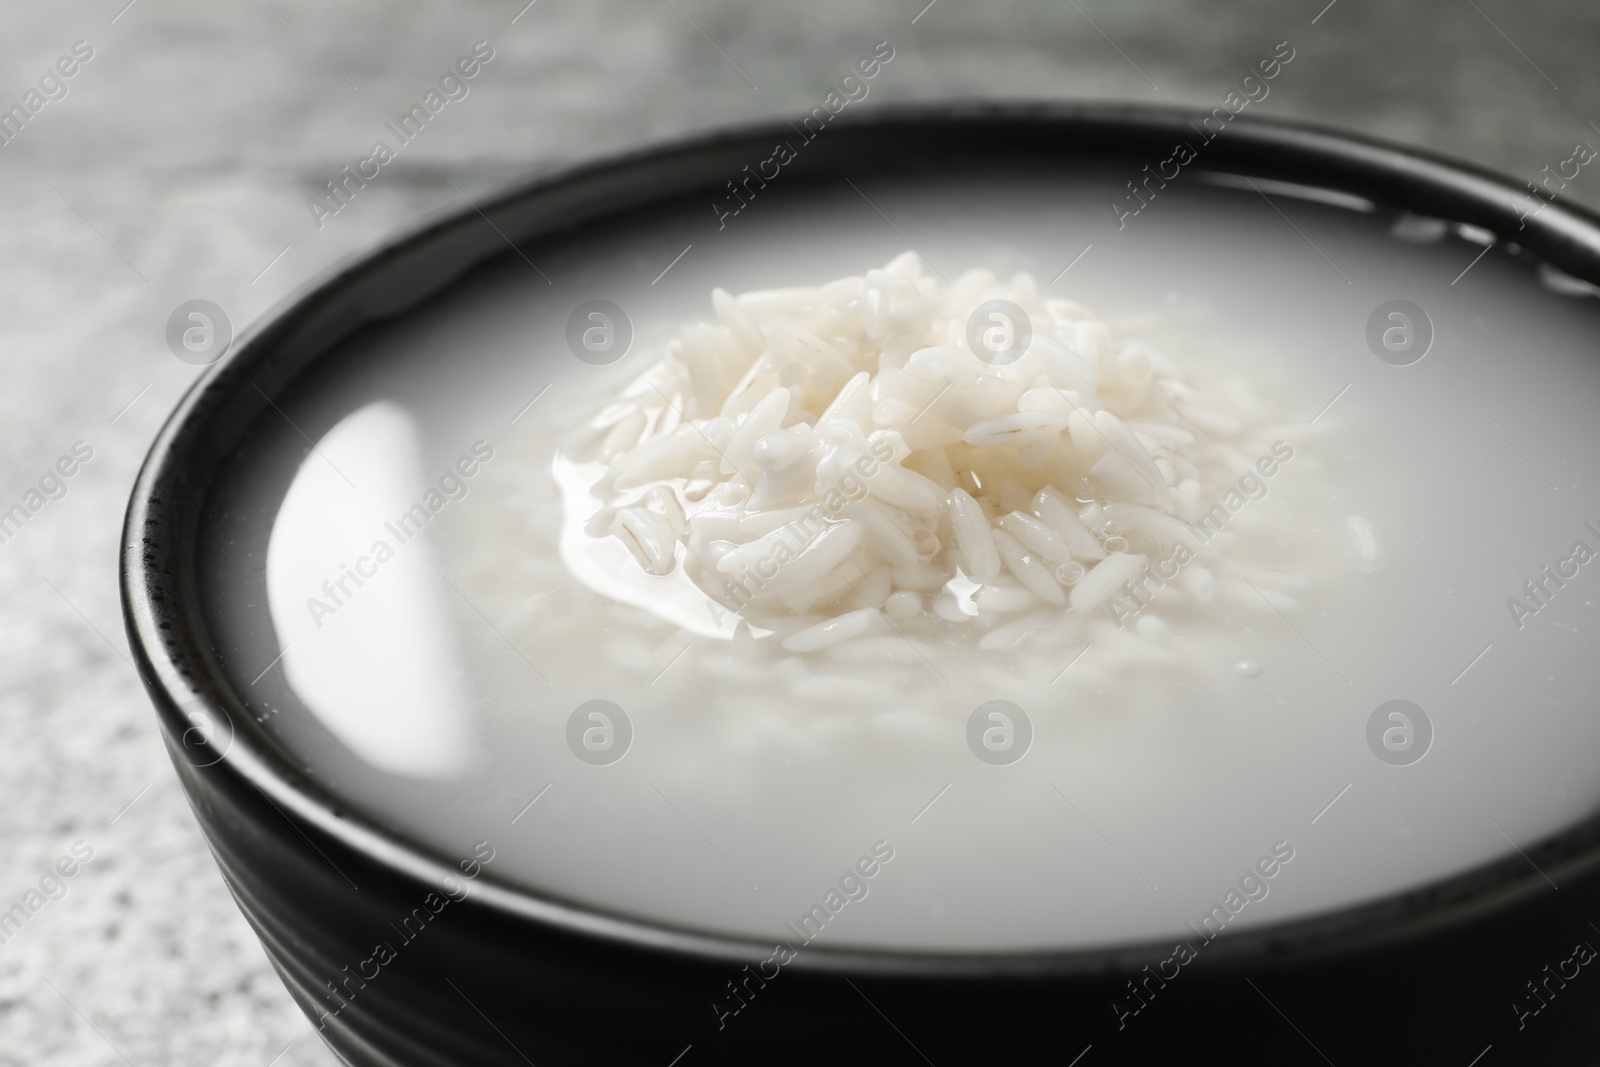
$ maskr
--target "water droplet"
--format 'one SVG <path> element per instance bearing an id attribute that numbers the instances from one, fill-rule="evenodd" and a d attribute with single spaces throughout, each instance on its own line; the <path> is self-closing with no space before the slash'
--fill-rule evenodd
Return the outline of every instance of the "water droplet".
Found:
<path id="1" fill-rule="evenodd" d="M 1235 664 L 1235 669 L 1238 674 L 1243 677 L 1250 678 L 1258 677 L 1262 672 L 1263 668 L 1259 662 L 1251 659 L 1242 659 Z"/>
<path id="2" fill-rule="evenodd" d="M 1054 571 L 1054 575 L 1062 585 L 1071 585 L 1082 579 L 1086 573 L 1084 565 L 1076 560 L 1072 560 L 1057 566 Z"/>

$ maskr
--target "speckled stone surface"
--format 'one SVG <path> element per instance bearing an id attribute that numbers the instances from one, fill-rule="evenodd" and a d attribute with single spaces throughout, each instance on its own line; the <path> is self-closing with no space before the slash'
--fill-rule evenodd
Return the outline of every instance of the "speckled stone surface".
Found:
<path id="1" fill-rule="evenodd" d="M 18 101 L 75 41 L 88 41 L 94 55 L 0 154 L 0 510 L 17 500 L 79 439 L 94 456 L 0 551 L 0 912 L 28 900 L 57 858 L 93 849 L 85 864 L 0 947 L 0 1065 L 302 1066 L 334 1062 L 284 992 L 227 893 L 181 796 L 126 653 L 115 586 L 116 549 L 125 497 L 151 435 L 197 372 L 166 350 L 163 325 L 176 304 L 199 296 L 217 302 L 242 326 L 324 268 L 417 216 L 485 190 L 523 170 L 747 117 L 789 117 L 814 107 L 850 62 L 886 38 L 897 51 L 866 102 L 954 97 L 1122 99 L 1215 106 L 1250 65 L 1287 39 L 1297 56 L 1256 111 L 1325 121 L 1459 154 L 1529 179 L 1568 156 L 1575 141 L 1597 145 L 1600 5 L 1569 3 L 1246 0 L 1228 6 L 1105 0 L 1059 3 L 927 1 L 569 0 L 317 4 L 307 0 L 80 0 L 0 8 L 0 108 Z M 318 230 L 304 202 L 316 187 L 365 153 L 382 128 L 478 39 L 491 42 L 496 56 L 475 81 L 353 204 Z M 1567 192 L 1600 204 L 1600 180 L 1586 170 Z"/>

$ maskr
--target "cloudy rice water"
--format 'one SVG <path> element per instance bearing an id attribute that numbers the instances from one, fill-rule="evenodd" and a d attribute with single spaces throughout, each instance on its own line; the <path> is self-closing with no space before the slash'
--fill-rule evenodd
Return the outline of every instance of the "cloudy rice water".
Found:
<path id="1" fill-rule="evenodd" d="M 701 202 L 527 246 L 549 283 L 518 256 L 477 270 L 431 304 L 369 329 L 264 418 L 215 490 L 204 561 L 217 648 L 265 732 L 365 817 L 451 863 L 492 842 L 491 879 L 604 912 L 682 928 L 821 947 L 1033 950 L 1215 935 L 1313 915 L 1434 881 L 1524 848 L 1591 811 L 1598 800 L 1592 642 L 1600 503 L 1592 486 L 1595 300 L 1583 288 L 1465 228 L 1293 189 L 1194 172 L 1119 230 L 1101 196 L 1127 176 L 1082 168 L 774 190 L 708 241 Z"/>
<path id="2" fill-rule="evenodd" d="M 581 893 L 616 893 L 642 854 L 655 873 L 646 910 L 724 928 L 742 907 L 768 895 L 806 912 L 804 880 L 782 884 L 784 867 L 825 869 L 834 850 L 892 839 L 935 817 L 946 824 L 942 858 L 900 851 L 900 878 L 921 881 L 919 915 L 840 911 L 830 941 L 967 947 L 1034 944 L 1042 905 L 1055 929 L 1045 938 L 1096 940 L 1149 923 L 1151 902 L 1117 892 L 1078 915 L 1041 899 L 1018 914 L 992 911 L 986 878 L 951 878 L 952 868 L 998 863 L 1036 884 L 1155 882 L 1123 859 L 1077 871 L 1085 854 L 1030 839 L 1028 827 L 1063 822 L 1096 836 L 1074 804 L 1097 804 L 1107 785 L 1221 745 L 1237 759 L 1260 746 L 1225 708 L 1242 685 L 1304 652 L 1286 620 L 1328 595 L 1329 578 L 1359 574 L 1337 506 L 1309 490 L 1323 462 L 1303 449 L 1326 430 L 1270 395 L 1204 333 L 1167 352 L 1204 314 L 1172 308 L 1118 330 L 1080 302 L 1044 294 L 1030 273 L 973 268 L 945 283 L 909 251 L 858 275 L 736 295 L 714 287 L 701 313 L 642 357 L 647 369 L 596 375 L 571 419 L 531 423 L 501 451 L 474 512 L 455 527 L 462 556 L 479 559 L 471 594 L 518 649 L 562 649 L 560 672 L 577 681 L 565 739 L 597 762 L 624 735 L 637 779 L 547 816 L 573 836 L 599 833 Z M 710 855 L 751 898 L 697 895 L 682 841 L 650 840 L 628 826 L 635 803 L 693 822 L 738 814 L 768 866 Z M 1086 771 L 1056 780 L 1040 757 L 1084 760 Z M 1262 830 L 1258 851 L 1293 855 L 1293 844 Z M 1146 730 L 1166 735 L 1141 755 L 1122 746 Z M 507 596 L 508 565 L 539 592 Z M 978 807 L 931 805 L 959 787 Z M 781 905 L 744 931 L 758 935 L 787 914 Z M 510 688 L 520 665 L 494 656 Z M 1159 783 L 1135 808 L 1148 804 L 1170 801 Z"/>

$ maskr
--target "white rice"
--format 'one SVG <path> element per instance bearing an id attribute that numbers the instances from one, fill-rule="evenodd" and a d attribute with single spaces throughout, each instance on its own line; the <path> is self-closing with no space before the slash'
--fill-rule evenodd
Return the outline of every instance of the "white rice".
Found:
<path id="1" fill-rule="evenodd" d="M 1252 611 L 1295 610 L 1298 583 L 1264 579 L 1253 569 L 1217 569 L 1241 535 L 1284 541 L 1271 508 L 1232 519 L 1228 531 L 1200 527 L 1273 444 L 1262 424 L 1272 417 L 1242 378 L 1209 385 L 1185 379 L 1179 363 L 1139 342 L 1124 341 L 1080 303 L 1042 297 L 1030 275 L 999 282 L 991 271 L 973 270 L 944 285 L 907 252 L 882 269 L 814 286 L 733 295 L 719 288 L 710 295 L 717 322 L 684 327 L 643 374 L 569 437 L 558 461 L 585 472 L 589 510 L 566 518 L 587 540 L 615 538 L 649 579 L 703 592 L 715 617 L 734 617 L 716 636 L 778 647 L 791 692 L 856 700 L 874 687 L 836 673 L 801 677 L 794 665 L 815 658 L 901 671 L 925 659 L 921 651 L 965 628 L 984 651 L 1080 647 L 1093 626 L 1114 624 L 1120 645 L 1167 641 L 1175 618 L 1222 598 Z M 968 347 L 967 322 L 980 303 L 1009 300 L 1028 316 L 1032 342 L 1010 363 Z M 1347 525 L 1352 555 L 1363 569 L 1381 566 L 1381 550 L 1369 525 L 1354 517 Z M 1180 569 L 1152 582 L 1148 571 L 1177 545 L 1189 552 Z"/>

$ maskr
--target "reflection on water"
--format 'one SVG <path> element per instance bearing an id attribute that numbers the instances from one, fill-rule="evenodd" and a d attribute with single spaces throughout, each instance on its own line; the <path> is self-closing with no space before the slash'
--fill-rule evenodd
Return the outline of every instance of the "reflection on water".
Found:
<path id="1" fill-rule="evenodd" d="M 266 559 L 268 602 L 284 653 L 281 667 L 304 703 L 345 744 L 381 771 L 417 777 L 445 777 L 460 774 L 472 764 L 477 748 L 451 618 L 450 591 L 424 526 L 432 517 L 429 495 L 439 496 L 424 471 L 416 426 L 402 408 L 387 401 L 368 404 L 343 418 L 308 453 L 292 481 L 271 534 Z"/>

